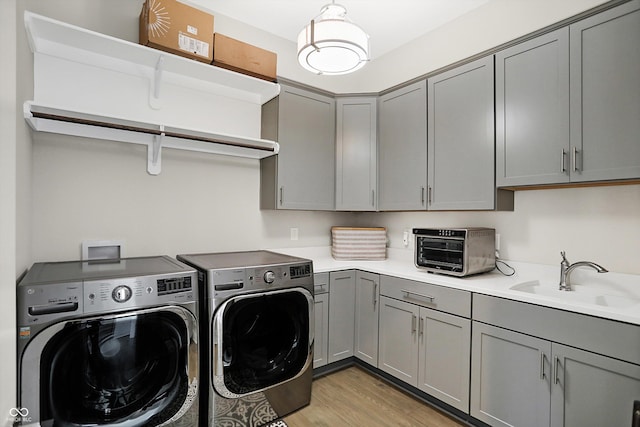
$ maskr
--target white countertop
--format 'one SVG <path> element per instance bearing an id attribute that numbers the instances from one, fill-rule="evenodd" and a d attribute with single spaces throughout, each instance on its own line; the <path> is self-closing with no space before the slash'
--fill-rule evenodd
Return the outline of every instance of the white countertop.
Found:
<path id="1" fill-rule="evenodd" d="M 388 258 L 383 261 L 371 261 L 361 260 L 339 261 L 332 258 L 331 247 L 287 248 L 272 249 L 272 251 L 313 260 L 314 273 L 354 269 L 392 276 L 484 294 L 529 303 L 640 325 L 640 275 L 635 275 L 611 272 L 602 275 L 589 268 L 577 268 L 571 275 L 571 282 L 575 292 L 558 292 L 558 296 L 542 295 L 510 289 L 515 285 L 537 281 L 551 293 L 557 290 L 561 265 L 546 265 L 512 261 L 504 261 L 517 270 L 513 276 L 506 276 L 496 270 L 487 273 L 461 278 L 430 273 L 417 269 L 413 263 L 413 251 L 400 249 L 388 248 L 387 253 Z M 589 294 L 593 291 L 620 302 L 612 306 L 580 301 L 579 298 Z M 506 266 L 503 271 L 508 272 Z"/>

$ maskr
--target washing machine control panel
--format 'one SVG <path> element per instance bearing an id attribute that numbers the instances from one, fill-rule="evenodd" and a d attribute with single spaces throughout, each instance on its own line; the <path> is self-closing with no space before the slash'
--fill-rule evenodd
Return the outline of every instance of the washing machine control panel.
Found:
<path id="1" fill-rule="evenodd" d="M 112 310 L 147 307 L 170 302 L 177 303 L 191 302 L 197 300 L 194 285 L 196 281 L 195 273 L 187 273 L 189 274 L 134 277 L 128 278 L 90 281 L 84 282 L 84 313 L 93 313 Z"/>
<path id="2" fill-rule="evenodd" d="M 284 288 L 304 284 L 312 279 L 312 268 L 311 263 L 303 263 L 292 265 L 273 265 L 261 267 L 239 268 L 222 269 L 209 271 L 207 275 L 210 292 L 212 292 L 214 297 L 237 294 L 239 292 L 246 292 Z"/>

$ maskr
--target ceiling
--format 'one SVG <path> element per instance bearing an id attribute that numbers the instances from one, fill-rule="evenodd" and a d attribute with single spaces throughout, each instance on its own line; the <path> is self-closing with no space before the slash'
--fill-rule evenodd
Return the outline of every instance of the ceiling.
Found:
<path id="1" fill-rule="evenodd" d="M 348 17 L 366 31 L 370 36 L 371 58 L 376 58 L 488 2 L 490 0 L 394 0 L 385 2 L 368 0 L 338 0 L 337 3 L 346 7 Z M 297 42 L 297 35 L 310 20 L 319 14 L 322 7 L 331 0 L 189 0 L 188 2 L 217 14 L 218 13 L 271 33 L 293 42 Z"/>

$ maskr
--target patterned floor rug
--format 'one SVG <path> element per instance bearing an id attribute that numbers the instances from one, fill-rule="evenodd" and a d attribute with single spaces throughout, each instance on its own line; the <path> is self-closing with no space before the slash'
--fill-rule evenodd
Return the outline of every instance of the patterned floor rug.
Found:
<path id="1" fill-rule="evenodd" d="M 215 427 L 287 427 L 287 424 L 281 420 L 272 421 L 278 417 L 278 416 L 263 393 L 254 393 L 239 399 L 216 399 L 216 414 L 214 423 Z"/>

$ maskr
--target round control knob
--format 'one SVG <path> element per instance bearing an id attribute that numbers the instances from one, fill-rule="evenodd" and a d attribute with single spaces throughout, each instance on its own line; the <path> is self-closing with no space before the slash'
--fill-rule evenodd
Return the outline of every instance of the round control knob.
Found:
<path id="1" fill-rule="evenodd" d="M 123 303 L 127 301 L 131 298 L 132 294 L 131 288 L 128 288 L 130 287 L 124 285 L 120 285 L 115 288 L 112 293 L 112 297 L 114 301 L 119 303 Z"/>
<path id="2" fill-rule="evenodd" d="M 272 271 L 266 271 L 264 274 L 264 281 L 269 284 L 273 283 L 275 279 L 275 273 Z"/>

